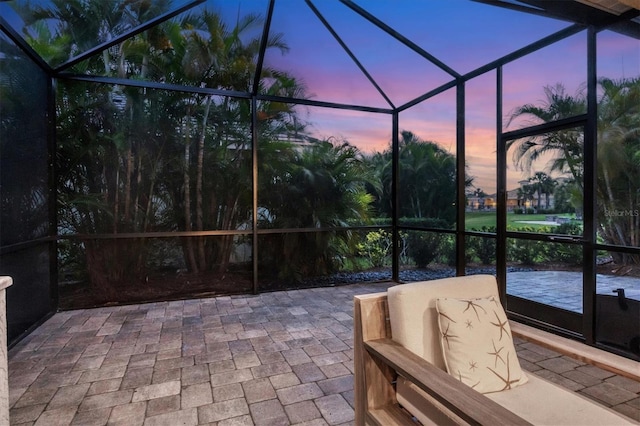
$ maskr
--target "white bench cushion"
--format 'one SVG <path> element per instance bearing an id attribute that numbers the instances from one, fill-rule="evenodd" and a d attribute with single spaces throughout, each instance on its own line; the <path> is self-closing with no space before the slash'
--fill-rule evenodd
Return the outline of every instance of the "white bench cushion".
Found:
<path id="1" fill-rule="evenodd" d="M 508 391 L 486 394 L 486 396 L 523 418 L 536 425 L 582 425 L 586 426 L 621 425 L 628 425 L 637 424 L 607 408 L 572 391 L 568 390 L 531 373 L 528 373 L 529 382 L 521 386 Z"/>
<path id="2" fill-rule="evenodd" d="M 565 389 L 530 373 L 528 377 L 529 381 L 521 386 L 507 391 L 486 394 L 486 396 L 534 425 L 563 426 L 601 426 L 638 425 L 630 419 L 573 392 Z M 433 407 L 433 402 L 430 397 L 416 386 L 399 376 L 397 383 L 397 401 L 424 425 L 446 425 L 455 423 Z"/>

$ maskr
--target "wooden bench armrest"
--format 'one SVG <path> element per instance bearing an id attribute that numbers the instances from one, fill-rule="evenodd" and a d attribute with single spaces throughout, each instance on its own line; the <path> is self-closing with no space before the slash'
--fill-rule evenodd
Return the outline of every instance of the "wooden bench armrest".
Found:
<path id="1" fill-rule="evenodd" d="M 493 424 L 530 425 L 530 423 L 493 401 L 484 396 L 400 345 L 388 338 L 383 338 L 364 342 L 364 347 L 372 356 L 394 369 L 397 373 L 417 386 L 465 422 L 472 424 Z"/>

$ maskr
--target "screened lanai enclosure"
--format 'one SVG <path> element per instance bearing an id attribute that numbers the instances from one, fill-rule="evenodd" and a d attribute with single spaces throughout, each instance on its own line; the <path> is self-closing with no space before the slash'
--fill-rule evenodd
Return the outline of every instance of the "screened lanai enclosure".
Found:
<path id="1" fill-rule="evenodd" d="M 411 0 L 407 1 L 321 0 L 15 0 L 0 2 L 0 274 L 14 277 L 7 294 L 9 339 L 13 345 L 57 310 L 378 281 L 406 282 L 477 273 L 496 274 L 508 313 L 514 318 L 640 360 L 640 13 L 638 0 L 518 1 Z"/>

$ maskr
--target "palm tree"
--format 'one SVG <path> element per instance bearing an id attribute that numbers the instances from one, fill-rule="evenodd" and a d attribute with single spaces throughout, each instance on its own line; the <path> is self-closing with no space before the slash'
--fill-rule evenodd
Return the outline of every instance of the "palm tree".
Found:
<path id="1" fill-rule="evenodd" d="M 392 212 L 392 199 L 391 195 L 392 183 L 392 172 L 391 151 L 387 150 L 383 152 L 376 152 L 365 157 L 364 160 L 367 165 L 367 169 L 373 173 L 373 180 L 366 184 L 366 191 L 374 196 L 374 200 L 372 206 L 374 212 L 372 216 L 376 217 L 391 218 Z"/>
<path id="2" fill-rule="evenodd" d="M 637 210 L 640 205 L 640 169 L 638 162 L 640 155 L 640 77 L 622 80 L 600 79 L 602 94 L 599 100 L 598 119 L 598 179 L 597 183 L 599 216 L 599 232 L 606 241 L 618 245 L 639 246 L 640 242 L 640 215 Z M 638 256 L 627 256 L 621 261 L 625 264 L 632 263 L 638 265 L 640 261 Z"/>
<path id="3" fill-rule="evenodd" d="M 410 131 L 401 131 L 399 145 L 399 172 L 400 176 L 399 187 L 401 194 L 401 202 L 399 206 L 399 216 L 403 218 L 421 219 L 422 224 L 426 223 L 426 219 L 441 219 L 451 225 L 455 220 L 456 176 L 456 166 L 455 157 L 434 142 L 423 141 Z M 376 184 L 368 187 L 369 192 L 376 195 L 375 207 L 381 216 L 391 217 L 392 207 L 391 187 L 392 177 L 392 152 L 390 147 L 383 152 L 369 155 L 366 159 L 370 169 L 374 170 L 376 175 L 375 180 Z M 465 187 L 472 186 L 473 178 L 468 177 L 465 182 Z"/>
<path id="4" fill-rule="evenodd" d="M 154 118 L 161 111 L 158 93 L 151 91 L 145 95 L 138 89 L 110 86 L 60 82 L 57 94 L 57 140 L 59 225 L 61 233 L 92 234 L 143 232 L 155 229 L 159 216 L 158 176 L 164 164 L 162 156 L 168 137 L 175 125 L 168 120 L 159 123 Z M 69 1 L 54 0 L 45 6 L 26 4 L 21 12 L 29 29 L 30 43 L 47 61 L 55 65 L 68 60 L 136 26 L 152 17 L 169 10 L 170 0 L 162 0 L 150 3 L 144 0 L 122 1 L 75 0 Z M 108 295 L 122 282 L 144 278 L 144 267 L 146 252 L 144 239 L 118 240 L 88 238 L 82 245 L 91 282 L 99 291 Z M 161 28 L 155 28 L 76 65 L 73 71 L 107 75 L 144 77 L 151 52 L 161 46 L 152 44 L 149 40 L 162 41 L 148 34 L 161 32 Z"/>
<path id="5" fill-rule="evenodd" d="M 473 194 L 475 196 L 474 197 L 478 198 L 478 210 L 483 210 L 484 208 L 484 198 L 487 194 L 480 188 L 476 188 Z"/>
<path id="6" fill-rule="evenodd" d="M 183 182 L 185 230 L 228 229 L 235 229 L 240 222 L 248 219 L 250 200 L 250 154 L 251 150 L 250 111 L 246 102 L 207 96 L 195 98 L 196 102 L 187 108 L 185 117 L 184 162 Z M 238 19 L 234 26 L 228 26 L 218 14 L 206 11 L 199 17 L 199 25 L 191 31 L 182 34 L 179 63 L 183 65 L 182 71 L 176 74 L 195 84 L 204 84 L 208 87 L 249 92 L 260 46 L 259 38 L 246 39 L 245 33 L 263 25 L 263 19 L 256 15 L 247 15 Z M 212 241 L 203 237 L 195 240 L 196 248 L 189 238 L 185 243 L 189 269 L 194 272 L 210 269 L 215 264 L 221 272 L 227 268 L 233 245 L 233 236 L 223 236 Z M 282 74 L 283 78 L 279 83 L 280 87 L 286 86 L 290 90 L 302 92 L 295 80 Z M 286 46 L 278 34 L 269 39 L 267 47 L 286 51 Z M 267 121 L 274 122 L 284 118 L 280 115 L 270 115 Z M 191 180 L 195 180 L 193 202 L 191 191 Z M 228 178 L 227 185 L 220 185 Z M 190 172 L 193 166 L 195 173 Z"/>
<path id="7" fill-rule="evenodd" d="M 550 196 L 553 192 L 554 186 L 555 188 L 556 181 L 547 174 L 543 172 L 535 172 L 528 180 L 535 194 L 537 194 L 537 206 L 538 212 L 541 208 L 541 200 L 543 193 L 546 198 L 545 208 L 549 209 L 549 200 Z"/>
<path id="8" fill-rule="evenodd" d="M 251 197 L 251 114 L 249 102 L 230 98 L 73 83 L 60 85 L 59 106 L 60 171 L 62 221 L 67 230 L 81 234 L 139 232 L 170 229 L 187 231 L 233 229 L 250 217 Z M 249 91 L 259 49 L 258 39 L 246 38 L 245 33 L 262 26 L 262 18 L 253 14 L 241 18 L 230 27 L 216 13 L 206 12 L 200 15 L 189 15 L 163 23 L 75 66 L 74 71 L 161 81 L 185 85 L 205 85 L 210 88 Z M 105 285 L 138 275 L 144 276 L 144 238 L 129 245 L 109 240 L 90 240 L 85 249 L 93 282 L 99 280 Z M 226 269 L 233 249 L 233 235 L 214 238 L 181 238 L 186 266 L 194 273 L 213 268 Z M 114 9 L 108 24 L 90 23 L 112 35 L 136 24 L 167 2 L 124 1 L 107 3 Z M 100 1 L 72 2 L 65 8 L 64 2 L 57 1 L 42 17 L 57 17 L 60 27 L 56 35 L 67 50 L 61 61 L 73 56 L 63 35 L 75 30 L 78 16 L 91 16 L 92 10 L 107 5 Z M 296 116 L 294 111 L 273 104 L 260 106 L 271 115 L 263 122 L 274 129 Z M 273 83 L 269 89 L 302 93 L 302 87 L 286 74 L 267 69 Z M 270 36 L 268 48 L 286 49 L 280 34 Z M 95 35 L 85 31 L 89 48 Z"/>
<path id="9" fill-rule="evenodd" d="M 556 186 L 558 185 L 558 181 L 549 176 L 545 174 L 545 175 L 542 181 L 542 186 L 541 188 L 545 196 L 545 208 L 550 209 L 550 197 L 554 194 Z"/>
<path id="10" fill-rule="evenodd" d="M 640 174 L 638 164 L 640 149 L 640 77 L 615 81 L 605 78 L 599 79 L 600 95 L 598 102 L 598 162 L 596 187 L 598 195 L 598 232 L 607 244 L 637 247 L 640 243 L 640 215 L 637 208 L 640 203 Z M 569 175 L 572 188 L 567 188 L 575 202 L 582 197 L 583 141 L 582 132 L 569 130 L 509 142 L 508 149 L 513 150 L 513 163 L 522 170 L 530 170 L 535 161 L 547 154 L 553 155 L 548 171 Z M 558 84 L 554 87 L 545 87 L 546 101 L 542 106 L 524 105 L 513 112 L 511 119 L 522 116 L 532 117 L 536 123 L 547 122 L 577 115 L 585 110 L 586 100 L 582 93 L 572 96 L 567 95 L 562 85 Z M 640 264 L 639 256 L 624 256 L 623 263 Z"/>
<path id="11" fill-rule="evenodd" d="M 507 143 L 507 151 L 511 150 L 513 163 L 520 170 L 530 172 L 535 162 L 549 155 L 553 156 L 548 168 L 552 172 L 571 175 L 578 186 L 582 190 L 583 162 L 583 137 L 581 131 L 569 129 L 532 137 L 513 140 Z M 516 108 L 511 114 L 508 124 L 518 117 L 528 117 L 532 124 L 538 124 L 551 122 L 578 115 L 586 111 L 586 102 L 583 92 L 579 91 L 576 95 L 568 95 L 562 83 L 555 86 L 548 86 L 544 87 L 545 100 L 541 106 L 529 104 Z"/>
<path id="12" fill-rule="evenodd" d="M 25 3 L 16 5 L 15 9 L 24 19 L 25 25 L 36 31 L 25 33 L 30 43 L 39 54 L 51 64 L 57 65 L 87 51 L 101 43 L 106 42 L 149 19 L 169 10 L 171 4 L 171 0 L 159 0 L 152 2 L 141 0 L 118 0 L 114 1 L 86 0 L 53 0 L 45 5 Z M 123 73 L 123 63 L 113 62 L 111 53 L 120 49 L 122 45 L 113 50 L 106 50 L 93 58 L 92 64 L 100 63 L 98 71 L 109 76 L 116 65 L 119 73 Z M 75 70 L 87 67 L 86 63 Z M 34 32 L 36 37 L 30 37 Z"/>
<path id="13" fill-rule="evenodd" d="M 517 191 L 517 195 L 519 203 L 522 202 L 522 206 L 526 207 L 528 201 L 532 201 L 534 199 L 535 189 L 533 185 L 526 184 L 522 184 L 520 188 L 519 187 Z"/>
<path id="14" fill-rule="evenodd" d="M 355 222 L 364 224 L 370 216 L 373 197 L 365 191 L 365 185 L 370 182 L 371 176 L 358 149 L 346 142 L 324 140 L 305 147 L 297 147 L 287 142 L 274 141 L 261 144 L 260 183 L 260 228 L 276 229 L 315 228 L 342 228 L 350 226 Z M 299 280 L 303 277 L 320 275 L 336 270 L 338 257 L 355 253 L 356 238 L 352 231 L 319 231 L 311 232 L 288 233 L 267 237 L 261 246 L 262 264 L 277 266 L 281 278 Z M 276 165 L 268 160 L 275 159 Z"/>
<path id="15" fill-rule="evenodd" d="M 441 218 L 452 224 L 455 220 L 456 172 L 455 157 L 433 142 L 426 142 L 421 140 L 408 130 L 401 133 L 399 158 L 400 168 L 399 187 L 402 193 L 402 199 L 407 201 L 401 203 L 399 207 L 401 217 L 423 218 Z"/>

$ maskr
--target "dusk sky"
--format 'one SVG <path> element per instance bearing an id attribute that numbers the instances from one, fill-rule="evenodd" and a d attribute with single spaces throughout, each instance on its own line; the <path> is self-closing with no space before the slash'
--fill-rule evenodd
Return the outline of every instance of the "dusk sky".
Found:
<path id="1" fill-rule="evenodd" d="M 355 0 L 357 4 L 460 74 L 464 74 L 568 26 L 570 23 L 463 0 Z M 303 82 L 311 99 L 353 105 L 392 108 L 325 27 L 304 0 L 276 0 L 271 30 L 281 34 L 289 49 L 285 55 L 274 49 L 267 52 L 264 65 L 288 71 Z M 453 79 L 450 75 L 373 25 L 337 0 L 314 0 L 314 4 L 396 108 Z M 543 87 L 562 83 L 570 94 L 576 93 L 586 82 L 586 30 L 578 34 L 505 66 L 503 80 L 504 85 L 503 120 L 505 127 L 510 113 L 516 107 L 529 103 L 539 104 L 543 98 Z M 489 193 L 495 192 L 496 77 L 493 71 L 468 82 L 466 86 L 466 157 L 470 175 L 476 178 L 474 184 Z M 315 137 L 345 139 L 367 153 L 385 150 L 391 141 L 391 115 L 314 107 L 298 107 L 301 117 L 310 124 L 309 130 Z M 455 90 L 450 90 L 400 113 L 400 130 L 409 130 L 422 139 L 435 142 L 455 154 Z M 605 30 L 598 35 L 598 75 L 617 79 L 640 76 L 640 42 Z M 209 0 L 202 6 L 222 12 L 230 26 L 234 25 L 237 17 L 250 13 L 266 15 L 268 0 Z M 516 187 L 518 181 L 527 177 L 509 166 L 509 189 Z M 0 13 L 12 22 L 17 20 L 9 11 L 10 4 L 0 2 Z M 508 131 L 529 124 L 520 120 L 512 123 Z M 544 164 L 539 164 L 536 171 L 544 171 Z M 184 4 L 187 0 L 179 0 L 174 5 Z"/>
<path id="2" fill-rule="evenodd" d="M 426 1 L 374 0 L 356 2 L 385 23 L 461 74 L 466 73 L 548 35 L 567 27 L 570 23 L 488 6 L 466 0 L 438 0 Z M 286 69 L 303 80 L 312 99 L 341 103 L 390 108 L 387 103 L 303 1 L 293 0 L 276 0 L 272 29 L 283 33 L 291 50 L 284 56 L 274 50 L 267 53 L 266 64 Z M 313 2 L 332 27 L 395 105 L 399 106 L 451 80 L 449 75 L 368 22 L 336 0 Z M 576 93 L 586 81 L 586 31 L 504 66 L 504 99 L 505 129 L 508 115 L 515 107 L 528 103 L 541 104 L 544 86 L 562 83 L 570 94 Z M 467 109 L 466 152 L 470 175 L 475 177 L 475 185 L 490 193 L 495 191 L 495 72 L 490 72 L 467 83 Z M 316 135 L 342 137 L 367 152 L 380 151 L 388 147 L 391 136 L 391 119 L 386 115 L 319 108 L 305 108 Z M 455 153 L 455 92 L 451 90 L 416 106 L 400 114 L 400 129 L 412 131 L 423 139 L 436 142 Z M 598 37 L 599 75 L 615 78 L 640 76 L 640 43 L 605 30 Z M 509 174 L 510 190 L 525 176 L 511 168 Z M 523 127 L 526 123 L 515 121 L 508 129 Z"/>

